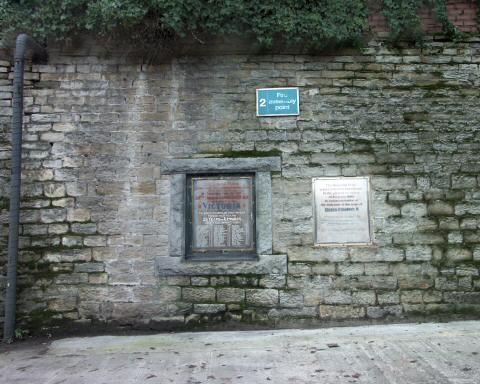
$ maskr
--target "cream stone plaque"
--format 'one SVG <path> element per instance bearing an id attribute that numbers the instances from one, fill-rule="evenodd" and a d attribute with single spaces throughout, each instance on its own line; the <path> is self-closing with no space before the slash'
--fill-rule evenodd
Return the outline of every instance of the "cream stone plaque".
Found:
<path id="1" fill-rule="evenodd" d="M 326 177 L 312 179 L 313 189 L 314 221 L 314 227 L 315 245 L 371 244 L 372 240 L 370 220 L 369 181 L 369 177 Z"/>

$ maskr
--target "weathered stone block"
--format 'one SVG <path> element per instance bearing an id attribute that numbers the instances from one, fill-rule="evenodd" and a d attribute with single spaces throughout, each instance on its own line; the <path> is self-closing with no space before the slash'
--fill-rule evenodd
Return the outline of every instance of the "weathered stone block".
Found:
<path id="1" fill-rule="evenodd" d="M 403 291 L 400 298 L 402 303 L 421 303 L 423 302 L 422 295 L 423 295 L 422 291 Z"/>
<path id="2" fill-rule="evenodd" d="M 406 247 L 406 260 L 409 261 L 428 261 L 432 259 L 432 250 L 430 247 L 426 246 L 416 245 L 418 246 L 410 246 Z"/>
<path id="3" fill-rule="evenodd" d="M 444 301 L 447 303 L 463 303 L 476 304 L 480 304 L 480 292 L 445 292 L 443 296 Z"/>
<path id="4" fill-rule="evenodd" d="M 40 212 L 40 221 L 44 223 L 50 223 L 61 222 L 65 221 L 66 217 L 66 213 L 65 209 L 42 209 Z"/>
<path id="5" fill-rule="evenodd" d="M 434 201 L 429 204 L 427 210 L 429 215 L 438 216 L 449 216 L 454 214 L 454 207 L 451 203 L 443 201 Z"/>
<path id="6" fill-rule="evenodd" d="M 433 291 L 425 291 L 423 294 L 423 302 L 426 303 L 430 303 L 441 302 L 442 298 L 442 294 L 441 292 Z"/>
<path id="7" fill-rule="evenodd" d="M 427 304 L 425 305 L 425 309 L 426 313 L 436 315 L 440 313 L 445 313 L 450 314 L 455 313 L 456 308 L 455 304 L 433 303 L 435 304 Z"/>
<path id="8" fill-rule="evenodd" d="M 449 233 L 449 237 L 450 243 L 458 243 L 456 244 L 465 243 L 479 243 L 480 241 L 480 231 L 464 231 L 462 232 L 455 232 Z"/>
<path id="9" fill-rule="evenodd" d="M 460 228 L 463 229 L 477 229 L 479 226 L 478 219 L 476 218 L 470 217 L 466 217 L 468 218 L 462 218 L 460 222 Z M 457 229 L 459 228 L 454 228 Z"/>
<path id="10" fill-rule="evenodd" d="M 374 176 L 371 181 L 374 189 L 378 190 L 382 190 L 405 189 L 411 189 L 415 188 L 416 184 L 415 180 L 412 176 L 396 177 L 390 177 Z"/>
<path id="11" fill-rule="evenodd" d="M 68 182 L 64 185 L 66 185 L 66 191 L 68 196 L 76 197 L 84 195 L 87 193 L 87 184 L 83 182 Z"/>
<path id="12" fill-rule="evenodd" d="M 441 218 L 439 221 L 439 229 L 452 230 L 454 230 L 459 229 L 460 225 L 459 224 L 459 220 L 454 218 Z"/>
<path id="13" fill-rule="evenodd" d="M 345 261 L 348 256 L 348 251 L 345 247 L 331 248 L 315 248 L 299 247 L 289 248 L 288 253 L 289 261 L 301 261 L 324 262 L 338 262 Z"/>
<path id="14" fill-rule="evenodd" d="M 75 272 L 81 272 L 90 273 L 99 272 L 103 272 L 105 268 L 103 263 L 96 263 L 89 262 L 85 263 L 75 264 L 74 269 Z"/>
<path id="15" fill-rule="evenodd" d="M 182 290 L 182 297 L 183 301 L 196 303 L 199 302 L 215 302 L 215 288 L 197 288 L 183 287 Z"/>
<path id="16" fill-rule="evenodd" d="M 47 251 L 45 254 L 44 259 L 49 262 L 73 262 L 82 261 L 86 262 L 91 260 L 92 254 L 90 249 L 74 249 L 68 250 L 66 249 L 61 251 Z"/>
<path id="17" fill-rule="evenodd" d="M 76 284 L 87 283 L 88 281 L 88 274 L 86 273 L 73 273 L 69 274 L 63 274 L 56 276 L 54 280 L 55 284 Z"/>
<path id="18" fill-rule="evenodd" d="M 62 239 L 62 245 L 66 246 L 67 247 L 78 247 L 83 245 L 83 238 L 79 236 L 63 236 Z"/>
<path id="19" fill-rule="evenodd" d="M 203 172 L 210 169 L 224 170 L 228 171 L 235 170 L 241 170 L 246 171 L 250 170 L 261 171 L 281 171 L 281 163 L 279 157 L 264 157 L 262 158 L 218 159 L 214 158 L 196 159 L 165 159 L 161 164 L 161 168 L 162 174 L 180 173 Z"/>
<path id="20" fill-rule="evenodd" d="M 383 317 L 386 315 L 386 312 L 383 307 L 374 307 L 369 306 L 367 309 L 366 314 L 368 318 L 372 318 L 375 319 Z"/>
<path id="21" fill-rule="evenodd" d="M 336 270 L 336 265 L 333 263 L 325 263 L 323 264 L 316 264 L 312 265 L 312 274 L 317 275 L 334 275 Z"/>
<path id="22" fill-rule="evenodd" d="M 84 234 L 95 234 L 97 230 L 97 226 L 96 223 L 72 223 L 71 225 L 71 229 L 73 233 Z"/>
<path id="23" fill-rule="evenodd" d="M 174 286 L 136 286 L 131 289 L 133 294 L 133 301 L 141 303 L 171 303 L 180 302 L 181 298 L 181 288 Z"/>
<path id="24" fill-rule="evenodd" d="M 395 192 L 389 192 L 388 195 L 388 201 L 394 202 L 396 203 L 400 202 L 400 203 L 405 201 L 407 200 L 407 196 L 406 193 L 404 193 L 397 191 L 393 191 Z"/>
<path id="25" fill-rule="evenodd" d="M 68 296 L 48 301 L 48 309 L 53 311 L 60 312 L 72 311 L 76 309 L 77 307 L 77 298 L 74 296 Z"/>
<path id="26" fill-rule="evenodd" d="M 213 286 L 217 287 L 217 286 L 221 287 L 222 286 L 226 286 L 228 285 L 230 280 L 228 276 L 212 276 L 210 279 L 210 285 Z"/>
<path id="27" fill-rule="evenodd" d="M 288 266 L 288 270 L 289 274 L 294 275 L 310 275 L 311 273 L 311 267 L 309 264 L 295 263 L 289 263 Z"/>
<path id="28" fill-rule="evenodd" d="M 350 254 L 350 258 L 352 262 L 376 262 L 383 261 L 387 262 L 398 261 L 402 261 L 404 258 L 404 250 L 400 248 L 386 247 L 382 247 L 378 249 L 376 248 L 355 248 L 351 249 Z"/>
<path id="29" fill-rule="evenodd" d="M 458 284 L 459 290 L 466 291 L 470 291 L 472 287 L 472 277 L 470 276 L 467 276 L 463 277 L 459 277 L 458 280 Z"/>
<path id="30" fill-rule="evenodd" d="M 74 264 L 72 263 L 52 263 L 49 267 L 49 269 L 53 272 L 65 272 L 63 273 L 73 272 Z"/>
<path id="31" fill-rule="evenodd" d="M 97 247 L 101 247 L 106 245 L 106 236 L 96 235 L 98 236 L 88 236 L 84 237 L 84 245 L 86 246 Z"/>
<path id="32" fill-rule="evenodd" d="M 340 291 L 328 291 L 327 295 L 325 297 L 324 302 L 327 304 L 348 304 L 352 303 L 352 296 L 350 292 Z"/>
<path id="33" fill-rule="evenodd" d="M 452 175 L 452 188 L 457 189 L 462 189 L 475 188 L 477 185 L 477 180 L 475 176 L 463 175 Z"/>
<path id="34" fill-rule="evenodd" d="M 472 252 L 470 249 L 464 248 L 448 248 L 446 252 L 446 256 L 448 260 L 456 262 L 461 261 L 467 261 L 472 259 Z"/>
<path id="35" fill-rule="evenodd" d="M 258 286 L 258 284 L 259 276 L 257 275 L 247 276 L 240 275 L 236 276 L 231 276 L 230 279 L 230 285 L 234 286 L 249 287 L 254 287 Z"/>
<path id="36" fill-rule="evenodd" d="M 73 198 L 58 198 L 60 199 L 56 199 L 52 200 L 52 206 L 56 207 L 67 208 L 73 207 L 75 203 Z"/>
<path id="37" fill-rule="evenodd" d="M 246 289 L 246 303 L 251 305 L 258 306 L 266 306 L 264 307 L 274 306 L 278 305 L 279 298 L 279 294 L 277 290 L 273 289 Z"/>
<path id="38" fill-rule="evenodd" d="M 452 232 L 448 233 L 448 243 L 453 244 L 459 244 L 463 243 L 464 240 L 462 232 L 456 231 L 458 232 Z M 468 239 L 465 240 L 468 242 L 476 242 L 480 240 L 480 236 L 473 235 L 467 235 Z"/>
<path id="39" fill-rule="evenodd" d="M 435 288 L 439 290 L 448 291 L 446 290 L 450 291 L 457 290 L 458 286 L 458 279 L 455 277 L 439 277 L 435 279 Z"/>
<path id="40" fill-rule="evenodd" d="M 352 304 L 359 305 L 374 305 L 376 301 L 376 296 L 375 292 L 365 291 L 361 291 L 357 292 L 353 292 L 352 297 Z"/>
<path id="41" fill-rule="evenodd" d="M 62 142 L 64 139 L 64 134 L 59 132 L 45 132 L 40 135 L 40 139 L 43 141 L 52 142 Z"/>
<path id="42" fill-rule="evenodd" d="M 287 259 L 286 255 L 259 255 L 258 260 L 244 261 L 214 261 L 206 263 L 190 262 L 184 262 L 180 257 L 156 257 L 156 267 L 158 275 L 162 276 L 183 275 L 225 275 L 248 274 L 287 274 Z"/>
<path id="43" fill-rule="evenodd" d="M 217 300 L 218 302 L 229 303 L 239 303 L 244 302 L 245 298 L 245 293 L 244 289 L 238 288 L 222 288 L 217 290 Z"/>
<path id="44" fill-rule="evenodd" d="M 79 208 L 69 209 L 67 211 L 67 221 L 72 222 L 84 222 L 90 220 L 90 211 L 87 209 Z"/>
<path id="45" fill-rule="evenodd" d="M 382 305 L 387 304 L 396 304 L 400 303 L 400 299 L 399 294 L 398 292 L 382 292 L 384 293 L 380 293 L 377 295 L 378 299 L 378 304 Z"/>
<path id="46" fill-rule="evenodd" d="M 477 247 L 474 247 L 473 255 L 473 259 L 476 261 L 479 261 L 480 259 L 480 246 L 475 246 Z"/>
<path id="47" fill-rule="evenodd" d="M 65 194 L 65 188 L 64 184 L 53 183 L 49 183 L 44 185 L 44 193 L 46 197 L 55 198 L 63 197 Z"/>
<path id="48" fill-rule="evenodd" d="M 372 209 L 373 215 L 376 218 L 384 218 L 401 215 L 400 214 L 400 208 L 396 206 L 380 201 L 376 200 L 374 205 Z"/>
<path id="49" fill-rule="evenodd" d="M 299 308 L 303 307 L 304 303 L 303 295 L 301 292 L 295 291 L 279 291 L 279 302 L 281 307 L 295 308 L 295 307 Z"/>
<path id="50" fill-rule="evenodd" d="M 209 285 L 209 279 L 205 277 L 202 277 L 194 276 L 192 277 L 191 278 L 191 285 L 196 286 L 205 286 Z"/>
<path id="51" fill-rule="evenodd" d="M 226 307 L 225 304 L 194 304 L 194 312 L 200 314 L 213 314 L 217 313 L 224 312 L 226 311 Z"/>
<path id="52" fill-rule="evenodd" d="M 443 244 L 445 241 L 444 237 L 440 234 L 436 233 L 424 233 L 415 232 L 411 233 L 401 233 L 393 235 L 393 243 L 401 245 L 404 244 Z"/>
<path id="53" fill-rule="evenodd" d="M 316 307 L 305 307 L 301 308 L 285 308 L 279 309 L 275 308 L 271 309 L 268 313 L 268 317 L 273 319 L 292 318 L 314 318 L 318 315 Z"/>
<path id="54" fill-rule="evenodd" d="M 49 224 L 48 227 L 48 233 L 51 234 L 64 234 L 68 232 L 68 224 Z"/>
<path id="55" fill-rule="evenodd" d="M 29 235 L 37 236 L 40 235 L 46 235 L 48 230 L 48 225 L 44 225 L 40 224 L 41 225 L 35 224 L 25 224 L 21 227 L 23 227 L 23 231 L 22 233 L 24 236 Z"/>
<path id="56" fill-rule="evenodd" d="M 190 277 L 188 276 L 167 276 L 166 278 L 165 276 L 166 282 L 167 284 L 173 286 L 189 286 L 190 284 Z"/>
<path id="57" fill-rule="evenodd" d="M 388 275 L 390 272 L 390 267 L 389 263 L 366 263 L 365 266 L 365 275 Z"/>
<path id="58" fill-rule="evenodd" d="M 351 276 L 364 274 L 364 270 L 365 270 L 364 264 L 358 263 L 354 263 L 356 264 L 339 264 L 338 267 L 338 273 L 341 275 Z"/>
<path id="59" fill-rule="evenodd" d="M 107 284 L 108 280 L 108 274 L 106 273 L 90 273 L 88 277 L 89 284 Z"/>
<path id="60" fill-rule="evenodd" d="M 422 203 L 406 203 L 408 204 L 404 204 L 401 208 L 401 212 L 402 216 L 417 217 L 421 217 L 426 216 L 427 212 L 427 209 L 426 204 Z"/>
<path id="61" fill-rule="evenodd" d="M 339 287 L 345 289 L 350 283 L 350 287 L 363 290 L 372 289 L 379 289 L 392 290 L 396 289 L 397 285 L 397 278 L 392 276 L 356 276 L 352 277 L 349 277 L 348 280 L 343 281 L 339 280 L 336 283 Z"/>
<path id="62" fill-rule="evenodd" d="M 402 316 L 403 309 L 401 305 L 391 305 L 393 306 L 373 307 L 367 307 L 367 317 L 375 319 L 391 315 L 392 316 L 398 317 Z"/>
<path id="63" fill-rule="evenodd" d="M 321 305 L 320 304 L 319 309 L 320 318 L 325 319 L 356 319 L 360 318 L 365 317 L 365 308 L 361 307 L 343 306 Z"/>
<path id="64" fill-rule="evenodd" d="M 456 204 L 455 207 L 455 215 L 464 215 L 468 214 L 475 215 L 479 215 L 480 213 L 480 204 L 464 203 L 460 203 L 462 204 Z"/>
<path id="65" fill-rule="evenodd" d="M 260 278 L 259 282 L 259 286 L 261 287 L 270 288 L 281 288 L 286 286 L 286 276 L 284 275 L 272 274 L 271 275 L 267 275 Z"/>

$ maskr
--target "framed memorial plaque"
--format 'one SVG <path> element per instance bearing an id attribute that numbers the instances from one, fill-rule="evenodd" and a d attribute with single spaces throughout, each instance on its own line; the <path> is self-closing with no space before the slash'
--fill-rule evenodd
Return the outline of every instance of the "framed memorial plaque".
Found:
<path id="1" fill-rule="evenodd" d="M 314 241 L 315 245 L 366 245 L 372 244 L 372 237 L 370 219 L 369 177 L 326 177 L 312 179 L 313 189 L 314 227 Z"/>
<path id="2" fill-rule="evenodd" d="M 237 255 L 255 255 L 255 212 L 254 175 L 243 175 L 192 175 L 187 178 L 187 226 L 186 230 L 187 250 L 187 257 L 199 258 L 212 257 L 225 257 Z"/>

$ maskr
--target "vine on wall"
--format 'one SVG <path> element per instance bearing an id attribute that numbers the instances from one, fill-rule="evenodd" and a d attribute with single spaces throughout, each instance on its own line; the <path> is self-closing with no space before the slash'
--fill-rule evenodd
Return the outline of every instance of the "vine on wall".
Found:
<path id="1" fill-rule="evenodd" d="M 403 39 L 417 41 L 422 39 L 424 33 L 421 22 L 420 11 L 422 7 L 427 7 L 431 9 L 434 15 L 442 26 L 444 32 L 448 37 L 453 38 L 457 37 L 461 34 L 452 22 L 448 18 L 445 0 L 383 0 L 383 14 L 385 15 L 390 31 L 390 38 L 393 40 L 399 40 Z"/>
<path id="2" fill-rule="evenodd" d="M 10 42 L 15 34 L 25 31 L 40 40 L 62 40 L 86 33 L 106 37 L 114 35 L 128 38 L 137 43 L 141 41 L 147 45 L 177 37 L 192 37 L 198 40 L 207 35 L 220 36 L 228 35 L 254 37 L 260 44 L 268 46 L 278 41 L 293 44 L 304 44 L 317 47 L 333 44 L 339 45 L 354 44 L 360 41 L 368 30 L 368 15 L 372 4 L 380 5 L 386 18 L 392 40 L 406 39 L 416 41 L 421 40 L 423 34 L 419 12 L 422 7 L 429 7 L 442 25 L 444 33 L 452 38 L 459 35 L 457 28 L 448 20 L 445 0 L 285 0 L 280 2 L 276 0 L 177 0 L 99 0 L 94 2 L 87 0 L 0 0 L 0 38 L 4 42 Z"/>

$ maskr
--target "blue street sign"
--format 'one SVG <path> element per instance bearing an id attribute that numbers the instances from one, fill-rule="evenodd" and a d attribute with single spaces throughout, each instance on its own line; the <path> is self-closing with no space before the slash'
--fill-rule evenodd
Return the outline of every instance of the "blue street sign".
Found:
<path id="1" fill-rule="evenodd" d="M 257 116 L 280 116 L 299 115 L 299 89 L 295 87 L 291 87 L 289 88 L 265 88 L 256 90 L 256 104 Z"/>

